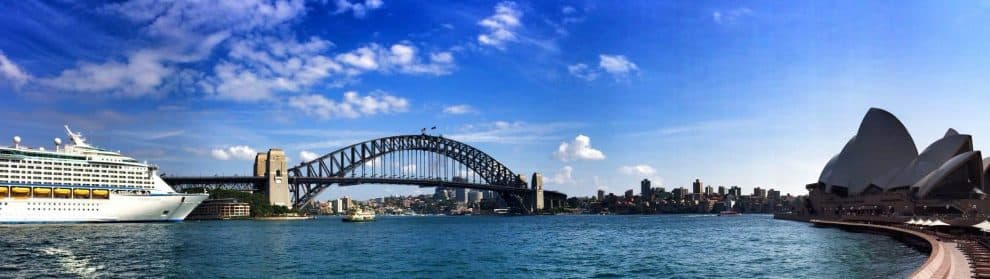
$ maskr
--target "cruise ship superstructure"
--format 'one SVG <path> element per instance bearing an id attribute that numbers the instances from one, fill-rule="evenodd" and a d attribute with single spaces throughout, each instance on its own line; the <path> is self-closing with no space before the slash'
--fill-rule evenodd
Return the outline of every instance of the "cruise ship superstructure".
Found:
<path id="1" fill-rule="evenodd" d="M 19 137 L 14 137 L 14 145 L 10 147 L 0 147 L 0 223 L 67 222 L 133 222 L 156 221 L 181 221 L 206 198 L 208 194 L 179 194 L 157 175 L 157 167 L 114 152 L 89 145 L 81 134 L 72 132 L 67 125 L 65 129 L 72 143 L 63 145 L 60 139 L 55 138 L 55 151 L 42 148 L 30 148 L 22 146 Z"/>

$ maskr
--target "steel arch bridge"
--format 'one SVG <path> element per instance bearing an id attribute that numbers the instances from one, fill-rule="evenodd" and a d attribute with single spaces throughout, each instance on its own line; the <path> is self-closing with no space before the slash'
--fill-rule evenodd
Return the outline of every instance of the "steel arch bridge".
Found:
<path id="1" fill-rule="evenodd" d="M 529 212 L 525 202 L 527 194 L 531 191 L 522 177 L 516 174 L 503 164 L 484 152 L 467 144 L 440 136 L 424 135 L 401 135 L 381 138 L 365 141 L 336 150 L 318 158 L 288 169 L 291 202 L 297 207 L 304 206 L 314 199 L 319 193 L 335 184 L 342 186 L 360 184 L 404 184 L 409 185 L 469 188 L 495 191 L 511 206 L 521 208 Z"/>

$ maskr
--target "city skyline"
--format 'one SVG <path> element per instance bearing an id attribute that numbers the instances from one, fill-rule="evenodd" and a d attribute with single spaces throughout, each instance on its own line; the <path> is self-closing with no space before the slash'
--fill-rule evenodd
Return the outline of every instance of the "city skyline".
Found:
<path id="1" fill-rule="evenodd" d="M 583 2 L 494 1 L 462 2 L 341 1 L 323 3 L 296 1 L 245 1 L 239 3 L 47 3 L 24 1 L 0 4 L 7 15 L 0 22 L 0 93 L 4 99 L 2 137 L 22 136 L 28 146 L 49 148 L 66 123 L 90 138 L 91 142 L 161 166 L 162 172 L 187 175 L 250 174 L 254 153 L 284 147 L 291 166 L 350 144 L 387 135 L 420 133 L 421 128 L 479 147 L 520 174 L 543 173 L 546 189 L 584 197 L 600 189 L 620 195 L 647 177 L 654 187 L 689 188 L 696 177 L 712 187 L 739 185 L 746 194 L 756 187 L 800 195 L 806 184 L 815 182 L 823 166 L 856 131 L 858 120 L 871 106 L 897 113 L 918 145 L 935 141 L 949 128 L 974 135 L 973 146 L 982 150 L 990 123 L 972 120 L 990 117 L 985 49 L 990 46 L 990 30 L 981 27 L 990 19 L 990 6 L 984 3 L 793 3 L 775 7 L 763 2 L 630 2 L 625 5 Z M 357 199 L 433 192 L 408 186 L 331 187 L 320 200 L 347 195 Z"/>

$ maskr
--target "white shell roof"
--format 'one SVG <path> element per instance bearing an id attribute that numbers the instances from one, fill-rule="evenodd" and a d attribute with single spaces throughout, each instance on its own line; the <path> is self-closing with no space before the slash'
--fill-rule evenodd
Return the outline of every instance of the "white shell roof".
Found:
<path id="1" fill-rule="evenodd" d="M 847 187 L 849 195 L 857 195 L 861 193 L 878 178 L 885 177 L 890 177 L 917 157 L 918 153 L 912 138 L 903 125 L 896 117 L 883 109 L 871 108 L 867 113 L 860 126 L 857 133 L 845 146 L 841 152 L 832 158 L 822 171 L 819 181 L 826 185 L 826 190 L 831 193 L 833 186 Z"/>
<path id="2" fill-rule="evenodd" d="M 972 151 L 971 136 L 967 135 L 960 135 L 951 129 L 945 134 L 947 136 L 933 143 L 928 147 L 916 158 L 900 170 L 896 176 L 891 179 L 876 184 L 885 189 L 896 187 L 910 186 L 917 182 L 926 175 L 937 169 L 956 155 L 970 151 Z"/>
<path id="3" fill-rule="evenodd" d="M 980 161 L 980 151 L 969 151 L 955 156 L 935 170 L 929 173 L 912 186 L 912 188 L 918 188 L 917 197 L 926 197 L 941 182 L 959 168 L 965 167 L 967 162 L 974 160 Z"/>

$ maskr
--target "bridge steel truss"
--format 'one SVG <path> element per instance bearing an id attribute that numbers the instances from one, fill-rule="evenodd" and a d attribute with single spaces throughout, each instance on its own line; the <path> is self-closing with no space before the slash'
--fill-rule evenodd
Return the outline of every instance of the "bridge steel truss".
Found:
<path id="1" fill-rule="evenodd" d="M 300 207 L 306 205 L 321 192 L 334 184 L 349 185 L 364 183 L 399 184 L 408 184 L 424 186 L 446 186 L 492 190 L 498 193 L 511 206 L 530 212 L 524 201 L 528 191 L 526 182 L 502 163 L 482 151 L 464 143 L 439 136 L 425 135 L 403 135 L 375 139 L 351 145 L 337 150 L 289 169 L 290 193 L 294 206 Z"/>

